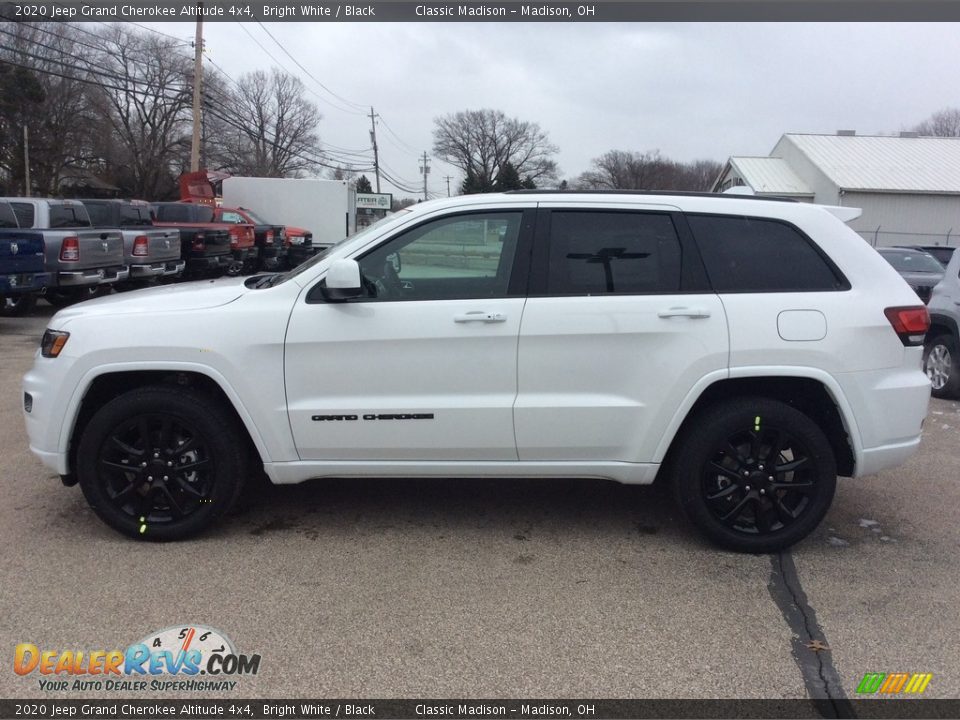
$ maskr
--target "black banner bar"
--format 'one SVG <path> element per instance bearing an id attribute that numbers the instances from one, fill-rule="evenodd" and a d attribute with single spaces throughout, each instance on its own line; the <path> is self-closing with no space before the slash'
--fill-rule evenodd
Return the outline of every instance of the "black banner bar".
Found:
<path id="1" fill-rule="evenodd" d="M 521 2 L 517 0 L 449 2 L 434 0 L 418 3 L 405 0 L 378 0 L 347 2 L 315 0 L 263 1 L 258 2 L 215 0 L 177 2 L 169 0 L 38 0 L 0 3 L 0 16 L 12 20 L 88 22 L 133 21 L 191 22 L 202 16 L 205 22 L 265 21 L 278 22 L 620 22 L 647 21 L 715 21 L 738 22 L 761 21 L 960 21 L 960 3 L 950 0 L 609 0 Z"/>
<path id="2" fill-rule="evenodd" d="M 12 718 L 98 720 L 139 720 L 145 718 L 177 718 L 181 720 L 205 720 L 213 718 L 264 720 L 268 718 L 284 718 L 298 720 L 371 720 L 375 718 L 399 720 L 452 720 L 467 719 L 496 720 L 503 718 L 522 720 L 607 720 L 661 718 L 806 718 L 839 717 L 834 704 L 828 700 L 533 700 L 498 699 L 466 700 L 433 699 L 425 700 L 322 700 L 316 699 L 278 700 L 248 699 L 226 700 L 58 700 L 43 698 L 22 701 L 0 700 L 0 718 Z M 960 700 L 911 699 L 850 700 L 853 718 L 960 718 Z"/>

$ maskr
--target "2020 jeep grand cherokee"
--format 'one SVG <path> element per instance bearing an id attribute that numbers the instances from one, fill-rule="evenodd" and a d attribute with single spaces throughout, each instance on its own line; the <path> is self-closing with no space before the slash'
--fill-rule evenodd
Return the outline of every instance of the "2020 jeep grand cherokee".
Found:
<path id="1" fill-rule="evenodd" d="M 34 366 L 24 379 L 25 416 L 32 450 L 68 484 L 77 481 L 100 518 L 124 534 L 149 539 L 177 539 L 198 532 L 230 509 L 248 472 L 260 465 L 274 483 L 293 483 L 320 476 L 591 476 L 629 483 L 670 482 L 686 515 L 711 540 L 734 550 L 764 552 L 786 547 L 807 535 L 828 511 L 838 475 L 863 476 L 901 464 L 917 449 L 931 389 L 920 363 L 928 313 L 899 275 L 836 216 L 850 210 L 730 196 L 532 193 L 468 196 L 423 204 L 374 225 L 288 273 L 149 290 L 82 304 L 54 315 Z"/>

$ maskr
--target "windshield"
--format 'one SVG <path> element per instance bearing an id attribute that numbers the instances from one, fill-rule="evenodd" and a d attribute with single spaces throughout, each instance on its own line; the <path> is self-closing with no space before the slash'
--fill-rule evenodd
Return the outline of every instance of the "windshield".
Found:
<path id="1" fill-rule="evenodd" d="M 930 255 L 922 251 L 887 251 L 881 253 L 886 260 L 898 271 L 903 272 L 943 273 L 943 265 Z"/>
<path id="2" fill-rule="evenodd" d="M 268 286 L 272 286 L 286 281 L 300 274 L 310 268 L 314 266 L 326 257 L 336 248 L 348 241 L 353 241 L 371 234 L 378 228 L 390 221 L 396 219 L 401 214 L 409 213 L 410 211 L 406 209 L 402 209 L 383 218 L 372 224 L 361 231 L 353 235 L 342 239 L 330 247 L 307 260 L 285 274 L 279 274 L 270 282 Z"/>
<path id="3" fill-rule="evenodd" d="M 254 224 L 261 225 L 273 225 L 275 224 L 264 219 L 260 216 L 254 212 L 248 209 L 242 208 L 243 212 Z"/>

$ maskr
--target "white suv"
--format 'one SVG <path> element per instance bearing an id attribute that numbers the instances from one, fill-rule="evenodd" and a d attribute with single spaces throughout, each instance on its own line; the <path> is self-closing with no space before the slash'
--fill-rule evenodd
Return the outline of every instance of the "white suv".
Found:
<path id="1" fill-rule="evenodd" d="M 33 368 L 24 379 L 24 409 L 32 450 L 68 484 L 78 481 L 93 509 L 113 528 L 139 539 L 177 539 L 199 532 L 231 507 L 247 474 L 261 467 L 274 483 L 294 483 L 321 476 L 592 477 L 631 483 L 669 482 L 688 518 L 710 539 L 735 551 L 766 552 L 789 546 L 807 535 L 826 515 L 838 475 L 860 476 L 897 466 L 917 450 L 931 389 L 920 363 L 928 312 L 898 273 L 837 217 L 849 210 L 746 197 L 648 194 L 520 192 L 426 202 L 349 238 L 289 273 L 158 288 L 84 303 L 54 315 Z"/>

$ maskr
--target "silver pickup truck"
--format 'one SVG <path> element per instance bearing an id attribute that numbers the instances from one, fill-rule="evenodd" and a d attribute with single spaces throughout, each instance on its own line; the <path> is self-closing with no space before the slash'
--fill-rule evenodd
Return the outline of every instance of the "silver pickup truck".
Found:
<path id="1" fill-rule="evenodd" d="M 185 267 L 185 261 L 181 259 L 180 231 L 174 228 L 153 226 L 150 205 L 144 201 L 109 199 L 81 199 L 95 228 L 120 228 L 123 238 L 124 262 L 130 269 L 129 281 L 147 281 L 159 278 L 176 276 L 182 273 Z"/>
<path id="2" fill-rule="evenodd" d="M 53 305 L 60 306 L 92 297 L 109 284 L 128 279 L 130 270 L 124 263 L 122 235 L 119 229 L 94 229 L 84 204 L 76 200 L 13 197 L 0 199 L 8 201 L 17 216 L 21 228 L 43 230 L 46 268 L 51 275 L 51 285 L 44 298 Z"/>

